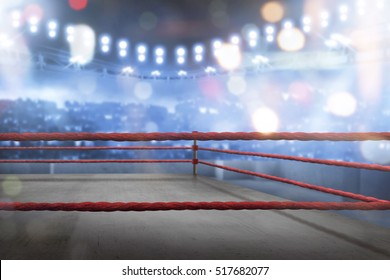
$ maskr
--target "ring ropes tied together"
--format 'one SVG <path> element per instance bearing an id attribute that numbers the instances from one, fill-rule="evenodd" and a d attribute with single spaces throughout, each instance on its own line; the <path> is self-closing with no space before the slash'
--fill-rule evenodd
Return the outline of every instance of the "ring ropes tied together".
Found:
<path id="1" fill-rule="evenodd" d="M 281 202 L 274 201 L 268 202 L 261 201 L 249 202 L 126 202 L 91 202 L 69 203 L 0 202 L 0 210 L 11 211 L 91 211 L 95 212 L 102 211 L 106 212 L 117 211 L 156 211 L 179 210 L 263 210 L 274 209 L 339 210 L 390 210 L 390 201 L 382 200 L 375 198 L 300 182 L 275 176 L 224 166 L 194 159 L 190 160 L 104 160 L 104 162 L 129 162 L 133 163 L 168 162 L 191 162 L 195 165 L 199 163 L 231 171 L 264 178 L 346 197 L 363 201 L 359 202 Z M 6 133 L 0 134 L 0 141 L 9 140 L 19 141 L 82 140 L 140 141 L 161 140 L 201 140 L 205 141 L 212 140 L 275 140 L 326 141 L 390 140 L 389 132 L 351 133 L 259 133 L 255 132 L 243 133 L 239 132 L 209 133 L 191 132 L 193 133 L 20 133 Z M 193 145 L 193 151 L 204 150 L 216 152 L 226 152 L 232 154 L 250 155 L 293 160 L 351 167 L 389 171 L 386 166 L 353 163 L 337 162 L 310 159 L 258 153 L 203 148 Z M 82 162 L 86 163 L 97 162 L 102 162 L 102 160 L 4 160 L 0 162 Z M 128 147 L 124 149 L 151 149 L 171 149 L 167 147 L 141 147 Z M 62 147 L 36 147 L 36 149 L 40 148 L 57 150 Z M 172 149 L 189 149 L 189 147 L 175 147 Z M 67 147 L 67 149 L 76 150 L 81 147 Z M 110 147 L 95 147 L 99 149 L 107 149 Z M 19 147 L 10 147 L 11 151 Z M 35 147 L 20 147 L 28 149 Z"/>

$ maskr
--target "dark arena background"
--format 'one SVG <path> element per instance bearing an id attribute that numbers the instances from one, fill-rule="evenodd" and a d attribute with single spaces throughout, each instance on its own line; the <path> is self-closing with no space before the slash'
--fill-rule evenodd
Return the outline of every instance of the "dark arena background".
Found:
<path id="1" fill-rule="evenodd" d="M 140 260 L 247 259 L 350 259 L 365 260 L 390 258 L 390 82 L 388 78 L 390 54 L 390 1 L 314 0 L 282 1 L 278 0 L 0 0 L 0 259 L 136 259 Z"/>

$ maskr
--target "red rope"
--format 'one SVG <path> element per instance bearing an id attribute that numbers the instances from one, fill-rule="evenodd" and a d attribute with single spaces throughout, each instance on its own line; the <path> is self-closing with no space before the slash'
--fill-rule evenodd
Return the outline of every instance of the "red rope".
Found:
<path id="1" fill-rule="evenodd" d="M 57 160 L 53 159 L 45 160 L 23 159 L 19 160 L 6 160 L 0 159 L 0 163 L 192 163 L 192 160 L 148 160 L 128 159 L 106 160 L 105 159 L 97 160 L 92 160 L 88 159 L 82 160 Z"/>
<path id="2" fill-rule="evenodd" d="M 301 182 L 289 179 L 279 177 L 271 175 L 244 170 L 226 166 L 219 165 L 204 161 L 199 161 L 200 164 L 202 164 L 227 170 L 239 173 L 250 175 L 267 179 L 281 182 L 298 186 L 327 193 L 346 197 L 367 202 L 389 202 L 384 200 L 380 200 L 376 198 L 348 192 L 342 191 L 315 185 Z"/>
<path id="3" fill-rule="evenodd" d="M 300 202 L 295 202 L 287 201 L 283 202 L 275 201 L 266 202 L 262 201 L 256 201 L 254 202 L 154 202 L 150 203 L 146 202 L 91 202 L 69 203 L 47 203 L 25 202 L 0 202 L 0 210 L 7 211 L 77 211 L 100 212 L 127 211 L 157 211 L 180 210 L 273 210 L 354 210 L 390 210 L 390 202 Z"/>
<path id="4" fill-rule="evenodd" d="M 190 150 L 193 148 L 191 147 L 186 146 L 180 147 L 176 147 L 154 146 L 104 146 L 84 147 L 86 146 L 78 147 L 66 146 L 62 147 L 58 146 L 53 147 L 49 146 L 27 147 L 10 147 L 0 146 L 0 150 Z"/>
<path id="5" fill-rule="evenodd" d="M 390 172 L 390 166 L 386 166 L 374 164 L 357 163 L 332 160 L 313 159 L 309 158 L 293 156 L 289 156 L 273 154 L 253 152 L 245 152 L 234 150 L 226 150 L 210 148 L 203 148 L 199 147 L 199 150 L 224 153 L 230 154 L 243 155 L 271 158 L 289 160 L 304 162 L 321 164 L 339 166 L 366 169 L 371 170 L 386 171 Z"/>
<path id="6" fill-rule="evenodd" d="M 168 133 L 89 133 L 85 132 L 81 133 L 75 133 L 0 133 L 0 141 L 49 141 L 53 140 L 72 141 L 88 140 L 89 141 L 101 140 L 110 141 L 150 141 L 155 140 L 159 141 L 170 140 L 200 140 L 204 141 L 213 140 L 288 140 L 311 141 L 353 141 L 376 140 L 390 140 L 390 132 L 362 132 L 340 133 L 315 133 L 293 132 L 277 132 L 271 133 L 249 132 L 210 132 L 204 133 L 200 132 Z"/>

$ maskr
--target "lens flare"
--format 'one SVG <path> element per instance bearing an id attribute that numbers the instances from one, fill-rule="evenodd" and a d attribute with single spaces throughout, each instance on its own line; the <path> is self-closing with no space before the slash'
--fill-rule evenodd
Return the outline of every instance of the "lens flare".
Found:
<path id="1" fill-rule="evenodd" d="M 139 99 L 144 100 L 149 99 L 153 93 L 153 89 L 150 83 L 146 82 L 139 82 L 135 85 L 134 92 L 135 96 Z"/>
<path id="2" fill-rule="evenodd" d="M 240 49 L 237 45 L 231 44 L 222 44 L 222 46 L 215 52 L 216 56 L 218 62 L 221 67 L 227 70 L 232 70 L 237 69 L 240 65 L 242 60 L 242 56 L 240 50 Z"/>
<path id="3" fill-rule="evenodd" d="M 347 117 L 352 115 L 355 113 L 357 106 L 357 102 L 354 96 L 351 94 L 347 92 L 336 92 L 329 96 L 326 109 L 332 114 L 337 115 L 335 116 Z"/>
<path id="4" fill-rule="evenodd" d="M 228 81 L 227 83 L 228 91 L 235 95 L 239 95 L 243 94 L 246 90 L 247 86 L 246 81 L 242 76 L 231 76 Z"/>
<path id="5" fill-rule="evenodd" d="M 271 1 L 266 3 L 261 7 L 260 12 L 261 16 L 265 21 L 273 23 L 279 22 L 283 17 L 284 15 L 284 8 L 282 4 L 278 1 Z"/>
<path id="6" fill-rule="evenodd" d="M 22 183 L 17 176 L 9 176 L 5 178 L 5 179 L 2 183 L 2 187 L 5 194 L 10 197 L 14 197 L 19 195 L 21 193 L 22 189 Z"/>
<path id="7" fill-rule="evenodd" d="M 94 30 L 90 27 L 84 24 L 80 25 L 73 26 L 73 30 L 72 35 L 73 40 L 70 40 L 69 45 L 70 43 L 71 61 L 73 63 L 77 63 L 81 65 L 84 65 L 89 63 L 93 60 L 95 51 L 95 34 Z"/>
<path id="8" fill-rule="evenodd" d="M 279 119 L 276 113 L 272 110 L 268 108 L 264 107 L 257 109 L 252 116 L 252 123 L 256 131 L 261 132 L 267 133 L 268 132 L 275 132 L 278 130 L 279 124 Z"/>
<path id="9" fill-rule="evenodd" d="M 302 31 L 296 28 L 285 28 L 280 31 L 278 35 L 277 40 L 279 46 L 282 50 L 290 52 L 297 51 L 301 50 L 305 45 L 305 41 L 306 41 L 305 37 Z"/>
<path id="10" fill-rule="evenodd" d="M 78 11 L 82 10 L 86 8 L 88 4 L 88 0 L 69 0 L 69 4 L 72 9 Z"/>
<path id="11" fill-rule="evenodd" d="M 380 164 L 390 164 L 390 141 L 365 141 L 360 144 L 360 150 L 363 157 L 367 160 L 373 163 Z"/>

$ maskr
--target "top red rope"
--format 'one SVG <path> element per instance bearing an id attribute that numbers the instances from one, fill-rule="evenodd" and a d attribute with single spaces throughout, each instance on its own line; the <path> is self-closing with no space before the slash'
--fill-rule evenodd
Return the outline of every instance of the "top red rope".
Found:
<path id="1" fill-rule="evenodd" d="M 63 141 L 96 141 L 100 140 L 109 141 L 150 141 L 154 140 L 158 141 L 173 140 L 201 140 L 199 141 L 220 140 L 287 140 L 310 141 L 341 141 L 390 140 L 390 132 L 373 132 L 329 133 L 281 132 L 266 133 L 254 132 L 204 132 L 164 133 L 89 133 L 85 132 L 81 133 L 75 133 L 0 133 L 0 141 L 50 141 L 54 140 Z"/>

